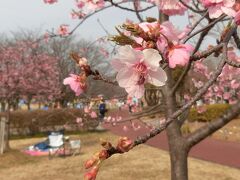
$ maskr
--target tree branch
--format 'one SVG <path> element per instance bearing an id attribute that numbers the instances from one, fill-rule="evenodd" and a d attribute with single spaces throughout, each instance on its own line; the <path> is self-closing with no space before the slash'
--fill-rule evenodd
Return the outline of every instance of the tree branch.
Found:
<path id="1" fill-rule="evenodd" d="M 180 2 L 186 7 L 192 11 L 196 13 L 203 13 L 207 11 L 208 10 L 199 10 L 195 9 L 187 4 L 182 0 L 179 0 L 179 2 Z"/>
<path id="2" fill-rule="evenodd" d="M 233 38 L 235 43 L 236 43 L 237 48 L 240 49 L 240 39 L 237 33 L 237 29 L 233 34 Z"/>
<path id="3" fill-rule="evenodd" d="M 116 3 L 112 1 L 114 0 L 104 0 L 111 3 L 111 5 L 112 5 L 123 10 L 131 11 L 132 12 L 137 12 L 135 10 L 130 8 L 125 7 L 118 5 L 121 3 Z M 150 6 L 140 10 L 137 11 L 139 12 L 143 12 L 148 10 L 154 7 L 155 7 L 155 5 L 151 5 L 153 6 Z M 126 2 L 121 2 L 124 3 Z"/>
<path id="4" fill-rule="evenodd" d="M 178 110 L 172 115 L 173 119 L 175 116 L 175 118 L 177 117 L 186 110 L 193 105 L 196 101 L 200 99 L 202 95 L 204 95 L 208 89 L 216 80 L 221 73 L 224 66 L 226 62 L 226 57 L 227 59 L 226 55 L 223 55 L 221 62 L 219 63 L 218 67 L 215 72 L 214 72 L 212 76 L 208 81 L 208 82 L 204 84 L 204 86 L 200 89 L 198 91 L 194 97 L 187 103 Z M 223 49 L 224 49 L 225 52 L 226 50 L 226 44 Z"/>
<path id="5" fill-rule="evenodd" d="M 188 37 L 199 24 L 207 15 L 207 11 L 202 17 L 201 15 L 201 18 L 193 25 L 191 29 L 187 34 Z"/>
<path id="6" fill-rule="evenodd" d="M 143 22 L 144 21 L 140 15 L 138 8 L 138 0 L 134 0 L 133 2 L 134 8 L 136 15 L 140 22 Z"/>
<path id="7" fill-rule="evenodd" d="M 225 17 L 227 16 L 225 15 L 223 15 L 221 16 L 210 23 L 206 26 L 190 35 L 186 37 L 186 39 L 184 40 L 184 44 L 185 43 L 190 39 L 201 32 L 213 27 L 214 25 L 220 21 Z"/>
<path id="8" fill-rule="evenodd" d="M 191 147 L 198 143 L 207 137 L 212 134 L 216 131 L 221 128 L 228 123 L 233 119 L 237 117 L 240 113 L 240 102 L 236 103 L 238 104 L 232 106 L 225 114 L 218 118 L 214 120 L 207 124 L 208 125 L 203 126 L 194 132 L 190 134 L 187 138 L 187 142 L 190 147 Z"/>
<path id="9" fill-rule="evenodd" d="M 223 46 L 223 43 L 219 44 L 216 46 L 208 50 L 201 52 L 203 53 L 194 54 L 194 55 L 190 57 L 190 61 L 194 61 L 199 60 L 203 58 L 205 58 L 216 52 L 221 50 Z"/>
<path id="10" fill-rule="evenodd" d="M 226 63 L 231 66 L 238 68 L 240 68 L 240 62 L 233 61 L 229 60 L 226 60 Z"/>

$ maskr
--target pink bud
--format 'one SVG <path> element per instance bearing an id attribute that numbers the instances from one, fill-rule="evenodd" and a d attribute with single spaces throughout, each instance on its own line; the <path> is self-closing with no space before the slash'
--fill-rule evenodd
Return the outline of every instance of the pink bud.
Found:
<path id="1" fill-rule="evenodd" d="M 81 123 L 82 122 L 82 118 L 77 118 L 76 121 L 77 123 Z"/>
<path id="2" fill-rule="evenodd" d="M 98 159 L 93 157 L 93 158 L 86 161 L 84 165 L 85 169 L 89 169 L 90 168 L 94 166 L 92 165 L 95 165 L 97 163 Z"/>
<path id="3" fill-rule="evenodd" d="M 99 159 L 104 160 L 108 158 L 109 156 L 108 151 L 104 149 L 105 150 L 101 150 L 98 155 L 99 157 Z"/>
<path id="4" fill-rule="evenodd" d="M 91 170 L 84 175 L 84 180 L 95 180 L 99 169 L 97 166 L 94 166 Z"/>
<path id="5" fill-rule="evenodd" d="M 92 119 L 93 118 L 97 118 L 97 116 L 96 112 L 92 111 L 90 115 Z"/>
<path id="6" fill-rule="evenodd" d="M 124 125 L 123 128 L 123 129 L 125 132 L 128 131 L 128 127 Z"/>
<path id="7" fill-rule="evenodd" d="M 133 147 L 133 143 L 132 140 L 131 140 L 127 137 L 121 137 L 118 142 L 117 147 L 118 150 L 122 152 L 122 153 L 127 152 Z"/>

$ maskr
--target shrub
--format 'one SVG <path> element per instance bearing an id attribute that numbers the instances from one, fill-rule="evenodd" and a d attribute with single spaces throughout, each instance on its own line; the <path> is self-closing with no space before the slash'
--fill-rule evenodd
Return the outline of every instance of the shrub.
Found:
<path id="1" fill-rule="evenodd" d="M 189 114 L 188 119 L 191 122 L 197 121 L 204 122 L 208 122 L 213 120 L 220 116 L 228 109 L 229 109 L 230 105 L 228 104 L 213 104 L 211 105 L 204 105 L 205 111 L 199 113 L 196 107 L 195 107 L 191 109 Z"/>
<path id="2" fill-rule="evenodd" d="M 96 126 L 98 123 L 98 118 L 93 119 L 88 115 L 84 114 L 83 110 L 79 109 L 51 109 L 49 110 L 42 110 L 24 111 L 24 110 L 12 112 L 10 114 L 10 128 L 12 131 L 11 135 L 12 134 L 33 134 L 37 133 L 42 132 L 57 130 L 64 128 L 68 131 L 75 131 L 81 129 L 89 129 L 93 126 Z M 80 117 L 83 119 L 83 125 L 81 126 L 76 122 L 76 118 L 77 118 Z M 4 116 L 7 114 L 1 113 L 0 112 L 0 116 Z"/>

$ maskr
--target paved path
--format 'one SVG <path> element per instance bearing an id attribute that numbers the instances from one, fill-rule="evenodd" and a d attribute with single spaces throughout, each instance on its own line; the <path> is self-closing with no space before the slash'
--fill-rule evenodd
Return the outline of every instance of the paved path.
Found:
<path id="1" fill-rule="evenodd" d="M 240 143 L 222 141 L 220 140 L 216 140 L 211 138 L 207 138 L 192 148 L 190 152 L 190 156 L 196 158 L 208 161 L 214 162 L 220 164 L 225 165 L 236 168 L 240 168 Z M 144 126 L 140 126 L 143 127 L 135 131 L 131 129 L 127 131 L 124 131 L 123 128 L 124 125 L 130 127 L 132 127 L 131 126 L 130 122 L 124 122 L 126 123 L 121 123 L 116 126 L 109 125 L 104 125 L 106 129 L 107 129 L 114 133 L 115 134 L 122 136 L 126 136 L 134 140 L 137 136 L 142 135 L 150 131 L 149 130 L 149 129 Z M 149 140 L 146 144 L 150 145 L 150 146 L 165 150 L 168 150 L 168 144 L 166 134 L 167 133 L 163 132 L 162 133 Z M 127 117 L 128 115 L 129 114 L 123 111 L 121 114 L 123 117 Z M 141 125 L 136 119 L 134 122 L 138 123 Z M 118 112 L 114 113 L 117 114 Z"/>

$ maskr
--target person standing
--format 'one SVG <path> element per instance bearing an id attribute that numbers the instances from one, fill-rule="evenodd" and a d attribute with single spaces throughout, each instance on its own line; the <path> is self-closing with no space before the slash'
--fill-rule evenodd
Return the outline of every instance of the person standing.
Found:
<path id="1" fill-rule="evenodd" d="M 103 120 L 105 116 L 106 111 L 107 113 L 106 104 L 104 100 L 101 100 L 99 105 L 99 109 L 100 119 Z"/>

